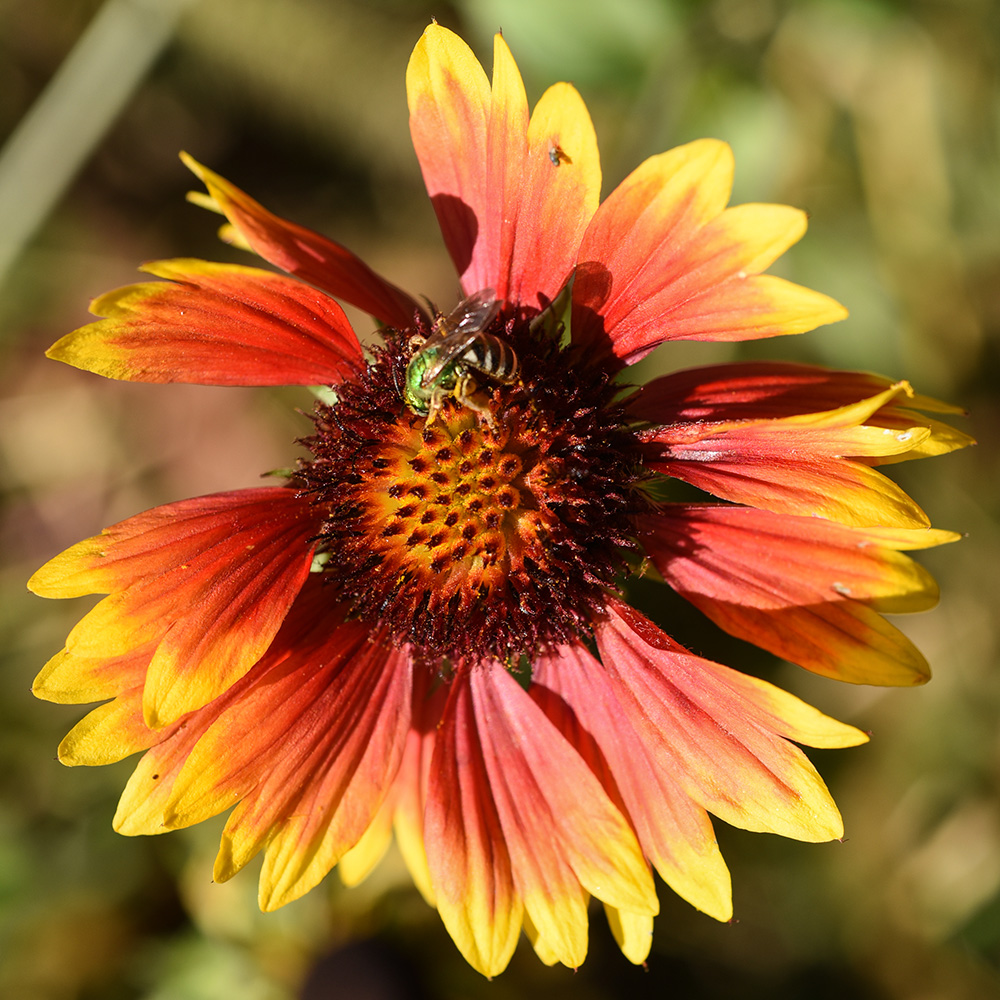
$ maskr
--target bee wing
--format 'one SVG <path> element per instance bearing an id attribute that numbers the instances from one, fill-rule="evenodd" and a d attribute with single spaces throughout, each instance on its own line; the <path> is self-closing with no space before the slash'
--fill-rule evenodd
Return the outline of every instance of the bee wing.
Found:
<path id="1" fill-rule="evenodd" d="M 491 323 L 498 313 L 501 303 L 496 297 L 496 291 L 492 288 L 485 288 L 463 299 L 451 312 L 445 321 L 448 326 L 457 330 L 466 329 L 474 329 L 478 332 L 484 329 Z"/>
<path id="2" fill-rule="evenodd" d="M 421 381 L 424 387 L 430 386 L 446 367 L 462 355 L 480 334 L 481 329 L 477 327 L 469 329 L 453 329 L 448 332 L 440 331 L 432 335 L 420 349 L 425 352 L 433 348 L 437 353 L 434 362 L 426 368 Z"/>
<path id="3" fill-rule="evenodd" d="M 485 288 L 465 298 L 446 316 L 439 319 L 436 330 L 423 345 L 422 350 L 436 349 L 439 353 L 433 364 L 426 369 L 422 381 L 425 387 L 433 382 L 447 366 L 460 356 L 484 329 L 492 323 L 500 309 L 500 303 L 493 288 Z"/>

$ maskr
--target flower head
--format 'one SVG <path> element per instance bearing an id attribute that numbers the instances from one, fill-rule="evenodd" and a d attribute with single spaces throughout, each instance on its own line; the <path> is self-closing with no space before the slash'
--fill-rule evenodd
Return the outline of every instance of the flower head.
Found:
<path id="1" fill-rule="evenodd" d="M 108 594 L 76 627 L 34 684 L 38 696 L 61 702 L 103 701 L 61 743 L 66 764 L 104 764 L 144 750 L 114 821 L 123 834 L 158 834 L 229 810 L 214 877 L 227 880 L 261 850 L 260 906 L 271 910 L 309 891 L 336 865 L 349 884 L 364 878 L 395 835 L 416 882 L 470 962 L 488 976 L 503 970 L 523 929 L 544 962 L 578 966 L 586 954 L 589 897 L 600 899 L 626 957 L 643 962 L 658 905 L 651 870 L 691 904 L 721 921 L 732 916 L 730 881 L 708 818 L 814 842 L 842 836 L 841 818 L 819 775 L 796 744 L 844 748 L 867 738 L 771 685 L 690 653 L 624 601 L 630 572 L 652 571 L 727 631 L 818 673 L 850 682 L 907 685 L 928 679 L 926 661 L 880 613 L 919 610 L 935 603 L 934 581 L 903 552 L 953 540 L 876 466 L 950 451 L 969 440 L 924 412 L 956 412 L 877 375 L 760 361 L 673 372 L 636 390 L 626 368 L 669 339 L 738 340 L 799 333 L 846 315 L 829 297 L 762 272 L 806 230 L 802 212 L 776 205 L 727 206 L 734 164 L 723 142 L 701 140 L 645 161 L 601 203 L 597 143 L 582 99 L 567 83 L 549 88 L 530 115 L 520 76 L 502 36 L 496 38 L 492 84 L 461 39 L 434 23 L 416 46 L 407 74 L 412 139 L 465 299 L 446 313 L 424 308 L 337 243 L 273 215 L 230 183 L 186 157 L 227 222 L 227 236 L 286 273 L 185 259 L 145 265 L 157 279 L 102 295 L 92 306 L 101 319 L 59 340 L 49 356 L 116 379 L 234 385 L 327 385 L 298 467 L 282 485 L 183 500 L 131 517 L 55 557 L 30 581 L 43 597 Z M 383 341 L 366 355 L 336 299 L 368 311 L 382 326 Z M 696 503 L 669 500 L 677 480 L 710 494 Z"/>

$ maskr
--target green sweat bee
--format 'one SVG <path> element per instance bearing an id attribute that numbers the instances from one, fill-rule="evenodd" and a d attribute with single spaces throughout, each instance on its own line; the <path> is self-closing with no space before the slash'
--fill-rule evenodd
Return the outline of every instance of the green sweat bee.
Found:
<path id="1" fill-rule="evenodd" d="M 445 400 L 452 395 L 460 404 L 488 417 L 488 407 L 474 397 L 479 388 L 474 375 L 480 374 L 495 382 L 509 384 L 515 380 L 518 372 L 518 360 L 512 348 L 502 340 L 484 332 L 499 312 L 500 304 L 493 289 L 488 287 L 464 299 L 447 315 L 440 315 L 435 319 L 432 333 L 426 340 L 415 338 L 417 349 L 407 365 L 403 394 L 405 403 L 416 414 L 427 414 L 427 424 L 432 423 Z"/>

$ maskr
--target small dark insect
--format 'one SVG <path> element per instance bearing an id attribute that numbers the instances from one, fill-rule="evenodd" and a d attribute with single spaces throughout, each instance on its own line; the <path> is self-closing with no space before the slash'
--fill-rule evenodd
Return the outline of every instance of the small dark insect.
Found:
<path id="1" fill-rule="evenodd" d="M 553 165 L 558 167 L 562 163 L 572 163 L 571 159 L 559 145 L 551 145 L 548 154 L 550 160 Z"/>
<path id="2" fill-rule="evenodd" d="M 496 319 L 500 304 L 493 289 L 487 288 L 473 294 L 460 302 L 449 314 L 436 316 L 431 335 L 421 343 L 407 365 L 403 395 L 405 403 L 416 414 L 427 414 L 427 424 L 431 423 L 445 400 L 451 395 L 462 405 L 483 414 L 488 414 L 488 409 L 474 397 L 478 387 L 473 374 L 477 372 L 496 382 L 510 383 L 515 380 L 518 369 L 518 360 L 512 348 L 502 340 L 483 331 Z"/>

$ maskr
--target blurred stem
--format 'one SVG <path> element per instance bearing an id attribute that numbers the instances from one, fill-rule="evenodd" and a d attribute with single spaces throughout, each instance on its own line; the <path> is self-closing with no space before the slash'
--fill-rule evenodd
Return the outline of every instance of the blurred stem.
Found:
<path id="1" fill-rule="evenodd" d="M 0 151 L 0 288 L 4 285 L 13 264 L 114 121 L 174 32 L 180 13 L 197 0 L 107 0 L 50 82 Z"/>

